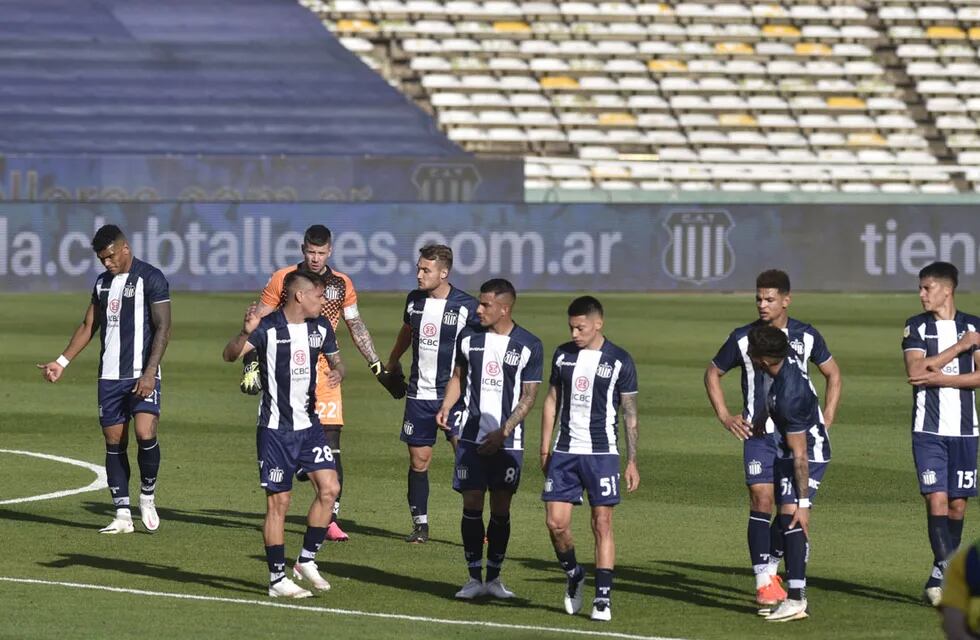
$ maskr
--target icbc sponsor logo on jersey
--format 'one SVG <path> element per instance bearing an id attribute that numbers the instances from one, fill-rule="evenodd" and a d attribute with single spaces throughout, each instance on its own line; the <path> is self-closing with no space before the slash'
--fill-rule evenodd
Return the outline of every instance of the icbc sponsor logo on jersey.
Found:
<path id="1" fill-rule="evenodd" d="M 308 366 L 307 367 L 308 357 L 305 350 L 298 350 L 293 353 L 292 361 L 295 366 L 291 368 L 291 375 L 297 377 L 309 375 L 310 370 Z"/>
<path id="2" fill-rule="evenodd" d="M 433 323 L 426 323 L 421 327 L 419 343 L 421 346 L 438 347 L 438 341 L 435 337 L 438 333 L 438 327 Z"/>
<path id="3" fill-rule="evenodd" d="M 113 299 L 109 301 L 108 307 L 110 312 L 115 314 L 119 312 L 121 304 L 119 299 Z"/>
<path id="4" fill-rule="evenodd" d="M 589 390 L 591 385 L 589 379 L 584 376 L 579 376 L 574 382 L 575 392 L 572 393 L 572 400 L 582 402 L 588 402 L 590 398 Z"/>
<path id="5" fill-rule="evenodd" d="M 482 381 L 484 388 L 500 389 L 503 385 L 503 380 L 501 376 L 501 367 L 498 362 L 491 360 L 486 362 L 484 367 L 485 375 Z"/>

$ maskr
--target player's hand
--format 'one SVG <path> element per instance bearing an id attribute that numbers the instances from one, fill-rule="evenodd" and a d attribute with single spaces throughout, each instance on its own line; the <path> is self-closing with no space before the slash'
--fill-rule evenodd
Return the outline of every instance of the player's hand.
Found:
<path id="1" fill-rule="evenodd" d="M 250 334 L 257 328 L 261 319 L 258 314 L 258 305 L 254 300 L 249 306 L 246 311 L 243 322 L 243 332 Z"/>
<path id="2" fill-rule="evenodd" d="M 794 514 L 789 526 L 789 529 L 793 529 L 797 524 L 802 528 L 805 535 L 809 538 L 809 524 L 810 508 L 801 508 L 799 506 Z"/>
<path id="3" fill-rule="evenodd" d="M 980 347 L 980 333 L 973 331 L 968 331 L 958 340 L 957 345 L 963 350 L 965 350 Z"/>
<path id="4" fill-rule="evenodd" d="M 341 383 L 343 379 L 342 375 L 339 371 L 331 370 L 326 374 L 325 378 L 328 388 L 334 388 L 338 387 Z"/>
<path id="5" fill-rule="evenodd" d="M 449 430 L 450 428 L 448 423 L 448 419 L 451 407 L 441 406 L 435 417 L 436 424 L 443 430 Z"/>
<path id="6" fill-rule="evenodd" d="M 36 363 L 37 368 L 41 369 L 44 379 L 52 383 L 57 382 L 60 378 L 64 370 L 64 368 L 55 361 L 44 364 Z"/>
<path id="7" fill-rule="evenodd" d="M 723 422 L 723 426 L 735 437 L 743 441 L 752 436 L 753 432 L 753 425 L 740 414 L 730 416 Z"/>
<path id="8" fill-rule="evenodd" d="M 503 445 L 506 438 L 503 431 L 503 427 L 498 429 L 488 434 L 477 450 L 478 454 L 483 455 L 492 455 L 498 451 Z"/>
<path id="9" fill-rule="evenodd" d="M 156 382 L 155 377 L 151 372 L 138 378 L 136 383 L 132 391 L 133 394 L 143 399 L 147 399 L 152 396 L 152 395 L 155 390 Z"/>
<path id="10" fill-rule="evenodd" d="M 930 367 L 919 373 L 909 376 L 908 383 L 915 386 L 928 386 L 933 387 L 938 386 L 942 386 L 941 380 L 944 375 L 942 372 Z"/>
<path id="11" fill-rule="evenodd" d="M 640 476 L 637 467 L 636 462 L 633 461 L 626 464 L 625 475 L 627 491 L 631 493 L 637 489 L 640 483 Z"/>
<path id="12" fill-rule="evenodd" d="M 543 474 L 547 477 L 548 467 L 549 467 L 552 455 L 550 451 L 546 452 L 540 452 L 540 466 Z"/>

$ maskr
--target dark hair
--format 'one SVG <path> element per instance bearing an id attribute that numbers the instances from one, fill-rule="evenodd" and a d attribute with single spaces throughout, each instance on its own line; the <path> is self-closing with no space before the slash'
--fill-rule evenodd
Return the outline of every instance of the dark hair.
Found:
<path id="1" fill-rule="evenodd" d="M 305 231 L 303 243 L 306 246 L 321 246 L 331 244 L 332 240 L 332 236 L 331 232 L 326 226 L 317 224 L 311 226 Z"/>
<path id="2" fill-rule="evenodd" d="M 427 260 L 433 260 L 442 263 L 447 270 L 451 270 L 453 263 L 453 253 L 451 248 L 445 245 L 437 244 L 428 244 L 419 249 L 420 256 Z"/>
<path id="3" fill-rule="evenodd" d="M 952 283 L 954 290 L 958 285 L 958 270 L 956 266 L 948 262 L 937 261 L 930 264 L 921 269 L 918 275 L 919 279 L 932 278 L 942 280 L 946 280 Z"/>
<path id="4" fill-rule="evenodd" d="M 493 278 L 483 283 L 480 288 L 480 293 L 492 293 L 496 295 L 509 295 L 515 301 L 517 297 L 516 290 L 510 281 L 500 278 Z"/>
<path id="5" fill-rule="evenodd" d="M 748 352 L 751 357 L 762 357 L 785 358 L 788 353 L 789 347 L 787 336 L 782 330 L 770 325 L 760 325 L 752 328 L 748 334 Z"/>
<path id="6" fill-rule="evenodd" d="M 760 273 L 756 278 L 756 289 L 776 289 L 781 294 L 787 294 L 791 291 L 790 280 L 788 274 L 781 270 L 775 269 L 770 269 Z"/>
<path id="7" fill-rule="evenodd" d="M 286 275 L 283 285 L 283 289 L 286 293 L 287 299 L 301 286 L 303 282 L 307 282 L 311 284 L 315 287 L 324 287 L 324 279 L 321 275 L 306 269 L 297 269 Z"/>
<path id="8" fill-rule="evenodd" d="M 599 300 L 591 296 L 582 296 L 573 300 L 568 307 L 568 317 L 585 316 L 596 314 L 601 317 L 604 315 L 603 308 Z"/>
<path id="9" fill-rule="evenodd" d="M 98 253 L 102 251 L 117 240 L 125 237 L 121 229 L 117 225 L 107 224 L 99 228 L 96 232 L 92 240 L 91 245 L 94 252 Z"/>

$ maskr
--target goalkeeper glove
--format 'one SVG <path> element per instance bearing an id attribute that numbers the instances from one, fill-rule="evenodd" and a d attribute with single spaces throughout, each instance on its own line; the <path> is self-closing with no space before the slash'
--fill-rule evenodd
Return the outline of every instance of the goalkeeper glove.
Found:
<path id="1" fill-rule="evenodd" d="M 379 359 L 369 364 L 370 370 L 395 400 L 405 397 L 407 390 L 407 385 L 403 374 L 400 367 L 394 371 L 387 371 Z"/>

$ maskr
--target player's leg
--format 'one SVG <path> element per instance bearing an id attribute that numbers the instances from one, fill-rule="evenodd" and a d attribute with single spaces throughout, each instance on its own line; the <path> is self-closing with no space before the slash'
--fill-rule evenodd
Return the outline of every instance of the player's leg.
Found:
<path id="1" fill-rule="evenodd" d="M 934 606 L 938 606 L 942 591 L 941 586 L 947 560 L 953 550 L 948 517 L 949 493 L 951 486 L 955 487 L 955 471 L 949 466 L 949 455 L 947 438 L 926 433 L 912 433 L 913 455 L 917 472 L 920 492 L 924 499 L 927 515 L 927 530 L 934 561 L 923 591 L 923 599 Z"/>
<path id="2" fill-rule="evenodd" d="M 947 517 L 947 523 L 950 535 L 950 554 L 954 553 L 960 545 L 968 499 L 977 495 L 977 451 L 978 439 L 971 437 L 951 439 L 949 443 L 949 495 Z"/>
<path id="3" fill-rule="evenodd" d="M 400 439 L 407 444 L 409 456 L 408 484 L 407 499 L 413 523 L 413 531 L 404 539 L 407 543 L 423 543 L 428 540 L 429 532 L 427 513 L 429 490 L 428 470 L 437 433 L 439 429 L 434 418 L 440 407 L 440 401 L 419 400 L 410 398 L 406 400 L 406 407 Z"/>
<path id="4" fill-rule="evenodd" d="M 99 380 L 98 385 L 99 418 L 106 449 L 105 466 L 108 485 L 116 513 L 109 525 L 100 529 L 100 533 L 113 534 L 133 532 L 133 527 L 129 491 L 130 467 L 127 451 L 130 415 L 127 402 L 133 386 L 132 380 Z"/>
<path id="5" fill-rule="evenodd" d="M 490 519 L 487 531 L 487 589 L 491 596 L 504 599 L 514 597 L 514 593 L 505 587 L 499 577 L 506 554 L 511 532 L 510 509 L 513 496 L 519 486 L 523 455 L 521 451 L 500 450 L 492 456 L 482 456 L 484 467 L 489 478 L 490 498 Z"/>
<path id="6" fill-rule="evenodd" d="M 468 580 L 454 596 L 459 599 L 469 600 L 485 594 L 482 570 L 484 539 L 486 532 L 483 514 L 487 484 L 483 466 L 475 444 L 468 442 L 464 442 L 456 449 L 453 479 L 453 489 L 462 495 L 462 514 L 460 522 L 460 532 L 468 574 Z"/>
<path id="7" fill-rule="evenodd" d="M 747 529 L 747 540 L 751 566 L 755 577 L 756 601 L 763 606 L 770 606 L 785 598 L 786 594 L 780 585 L 778 567 L 783 555 L 782 534 L 778 524 L 778 518 L 772 518 L 774 500 L 773 467 L 776 457 L 776 445 L 771 435 L 748 438 L 743 444 L 743 464 L 745 479 L 749 494 L 750 510 Z"/>
<path id="8" fill-rule="evenodd" d="M 592 530 L 594 535 L 596 570 L 592 620 L 607 621 L 611 619 L 611 605 L 615 559 L 615 545 L 612 524 L 613 507 L 620 502 L 619 484 L 620 486 L 619 455 L 580 456 L 580 472 L 585 483 L 585 488 L 588 493 L 592 514 Z"/>
<path id="9" fill-rule="evenodd" d="M 307 525 L 301 550 L 293 568 L 293 576 L 298 580 L 308 580 L 317 590 L 324 591 L 331 589 L 329 582 L 323 578 L 316 563 L 316 556 L 326 537 L 328 525 L 332 516 L 334 503 L 339 492 L 339 481 L 335 470 L 327 468 L 309 472 L 309 478 L 315 491 L 314 499 L 308 512 Z"/>
<path id="10" fill-rule="evenodd" d="M 338 489 L 326 535 L 326 539 L 332 541 L 346 541 L 350 538 L 339 525 L 338 520 L 343 489 L 344 477 L 341 454 L 341 435 L 342 429 L 341 425 L 324 425 L 323 429 L 326 440 L 334 459 L 338 485 Z"/>
<path id="11" fill-rule="evenodd" d="M 155 503 L 155 491 L 161 463 L 161 451 L 157 436 L 160 406 L 160 381 L 157 380 L 155 392 L 151 398 L 141 399 L 133 408 L 133 419 L 137 442 L 137 460 L 140 473 L 140 496 L 139 500 L 141 520 L 146 530 L 152 532 L 159 528 L 160 522 Z"/>
<path id="12" fill-rule="evenodd" d="M 582 604 L 585 576 L 583 568 L 578 564 L 571 529 L 572 506 L 583 502 L 583 485 L 578 470 L 578 456 L 560 452 L 553 452 L 547 471 L 544 489 L 541 497 L 546 507 L 546 523 L 558 562 L 567 575 L 567 581 L 564 596 L 564 606 L 567 613 L 574 614 L 580 610 Z"/>

